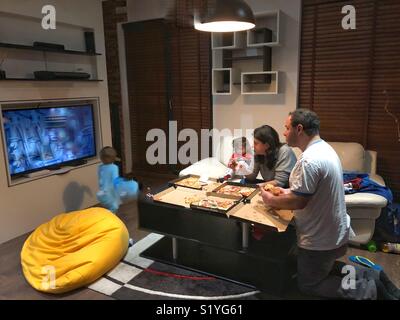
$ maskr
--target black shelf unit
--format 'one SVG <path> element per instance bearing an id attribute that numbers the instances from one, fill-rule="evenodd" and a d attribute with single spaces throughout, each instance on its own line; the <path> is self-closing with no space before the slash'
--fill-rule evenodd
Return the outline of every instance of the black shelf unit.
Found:
<path id="1" fill-rule="evenodd" d="M 83 51 L 69 50 L 62 50 L 37 46 L 21 45 L 20 44 L 4 43 L 0 42 L 0 47 L 3 48 L 17 49 L 26 50 L 36 51 L 49 52 L 64 54 L 79 55 L 92 56 L 96 56 L 103 55 L 100 53 L 95 53 Z"/>
<path id="2" fill-rule="evenodd" d="M 253 60 L 264 59 L 264 55 L 255 55 L 251 56 L 246 56 L 228 57 L 224 57 L 224 61 L 230 61 L 247 60 Z"/>
<path id="3" fill-rule="evenodd" d="M 265 47 L 258 49 L 262 52 L 260 52 L 259 51 L 257 55 L 245 55 L 247 49 L 240 49 L 243 51 L 243 55 L 237 56 L 232 55 L 232 50 L 224 50 L 223 53 L 223 67 L 226 68 L 232 68 L 235 61 L 254 60 L 263 60 L 263 64 L 262 71 L 270 71 L 272 66 L 272 51 L 270 47 L 265 46 Z"/>

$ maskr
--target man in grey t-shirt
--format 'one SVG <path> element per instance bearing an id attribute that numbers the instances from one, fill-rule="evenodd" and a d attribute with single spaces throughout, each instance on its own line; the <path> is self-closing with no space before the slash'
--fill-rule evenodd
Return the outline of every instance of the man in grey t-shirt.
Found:
<path id="1" fill-rule="evenodd" d="M 371 269 L 353 267 L 355 279 L 351 286 L 342 280 L 341 272 L 345 273 L 348 269 L 334 261 L 346 253 L 350 226 L 350 218 L 347 214 L 344 196 L 343 175 L 340 161 L 333 148 L 319 137 L 319 120 L 317 114 L 307 109 L 298 109 L 288 115 L 285 126 L 285 136 L 289 146 L 298 147 L 303 151 L 290 175 L 289 182 L 290 189 L 280 189 L 281 194 L 277 197 L 261 188 L 263 200 L 266 205 L 276 208 L 294 210 L 294 217 L 296 226 L 298 250 L 297 264 L 298 268 L 298 285 L 300 290 L 307 294 L 330 298 L 363 299 L 376 299 L 378 294 L 387 299 L 399 299 L 399 291 L 390 281 L 384 273 Z"/>

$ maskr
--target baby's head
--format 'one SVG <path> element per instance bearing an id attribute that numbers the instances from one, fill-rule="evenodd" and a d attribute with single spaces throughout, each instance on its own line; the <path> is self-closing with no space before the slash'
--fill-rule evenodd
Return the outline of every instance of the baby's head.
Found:
<path id="1" fill-rule="evenodd" d="M 232 142 L 234 153 L 244 154 L 249 152 L 251 150 L 249 141 L 248 140 L 246 137 L 241 137 L 233 140 Z"/>
<path id="2" fill-rule="evenodd" d="M 105 164 L 110 164 L 116 161 L 120 161 L 121 160 L 117 157 L 117 153 L 115 149 L 109 146 L 105 146 L 107 147 L 102 148 L 100 152 L 100 157 L 101 161 Z"/>

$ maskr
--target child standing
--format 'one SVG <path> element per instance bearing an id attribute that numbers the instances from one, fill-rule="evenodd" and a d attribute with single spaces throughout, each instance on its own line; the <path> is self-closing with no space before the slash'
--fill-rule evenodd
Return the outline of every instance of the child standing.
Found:
<path id="1" fill-rule="evenodd" d="M 97 198 L 101 204 L 114 213 L 118 210 L 120 204 L 120 200 L 114 186 L 114 182 L 119 176 L 119 170 L 118 166 L 113 163 L 120 160 L 117 156 L 116 150 L 113 148 L 108 146 L 101 149 L 100 154 L 100 158 L 102 163 L 98 168 L 99 190 L 97 193 Z"/>

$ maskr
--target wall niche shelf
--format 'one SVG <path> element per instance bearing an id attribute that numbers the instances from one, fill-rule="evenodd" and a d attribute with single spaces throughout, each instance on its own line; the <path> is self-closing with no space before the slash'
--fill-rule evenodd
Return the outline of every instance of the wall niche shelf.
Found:
<path id="1" fill-rule="evenodd" d="M 69 50 L 62 50 L 56 49 L 37 46 L 22 45 L 18 44 L 6 43 L 0 42 L 0 48 L 18 49 L 23 50 L 40 51 L 44 52 L 48 52 L 64 54 L 79 55 L 92 56 L 96 56 L 103 55 L 100 53 L 95 53 L 83 51 Z"/>
<path id="2" fill-rule="evenodd" d="M 278 94 L 279 90 L 278 85 L 278 71 L 272 71 L 272 49 L 280 44 L 280 11 L 265 11 L 255 15 L 256 25 L 254 29 L 243 32 L 212 33 L 213 64 L 212 81 L 212 95 L 228 95 L 232 94 L 232 86 L 241 85 L 241 94 Z"/>
<path id="3" fill-rule="evenodd" d="M 212 77 L 213 89 L 212 94 L 215 95 L 231 95 L 232 93 L 232 83 L 240 80 L 240 75 L 237 71 L 237 70 L 230 68 L 215 68 L 212 73 Z"/>

